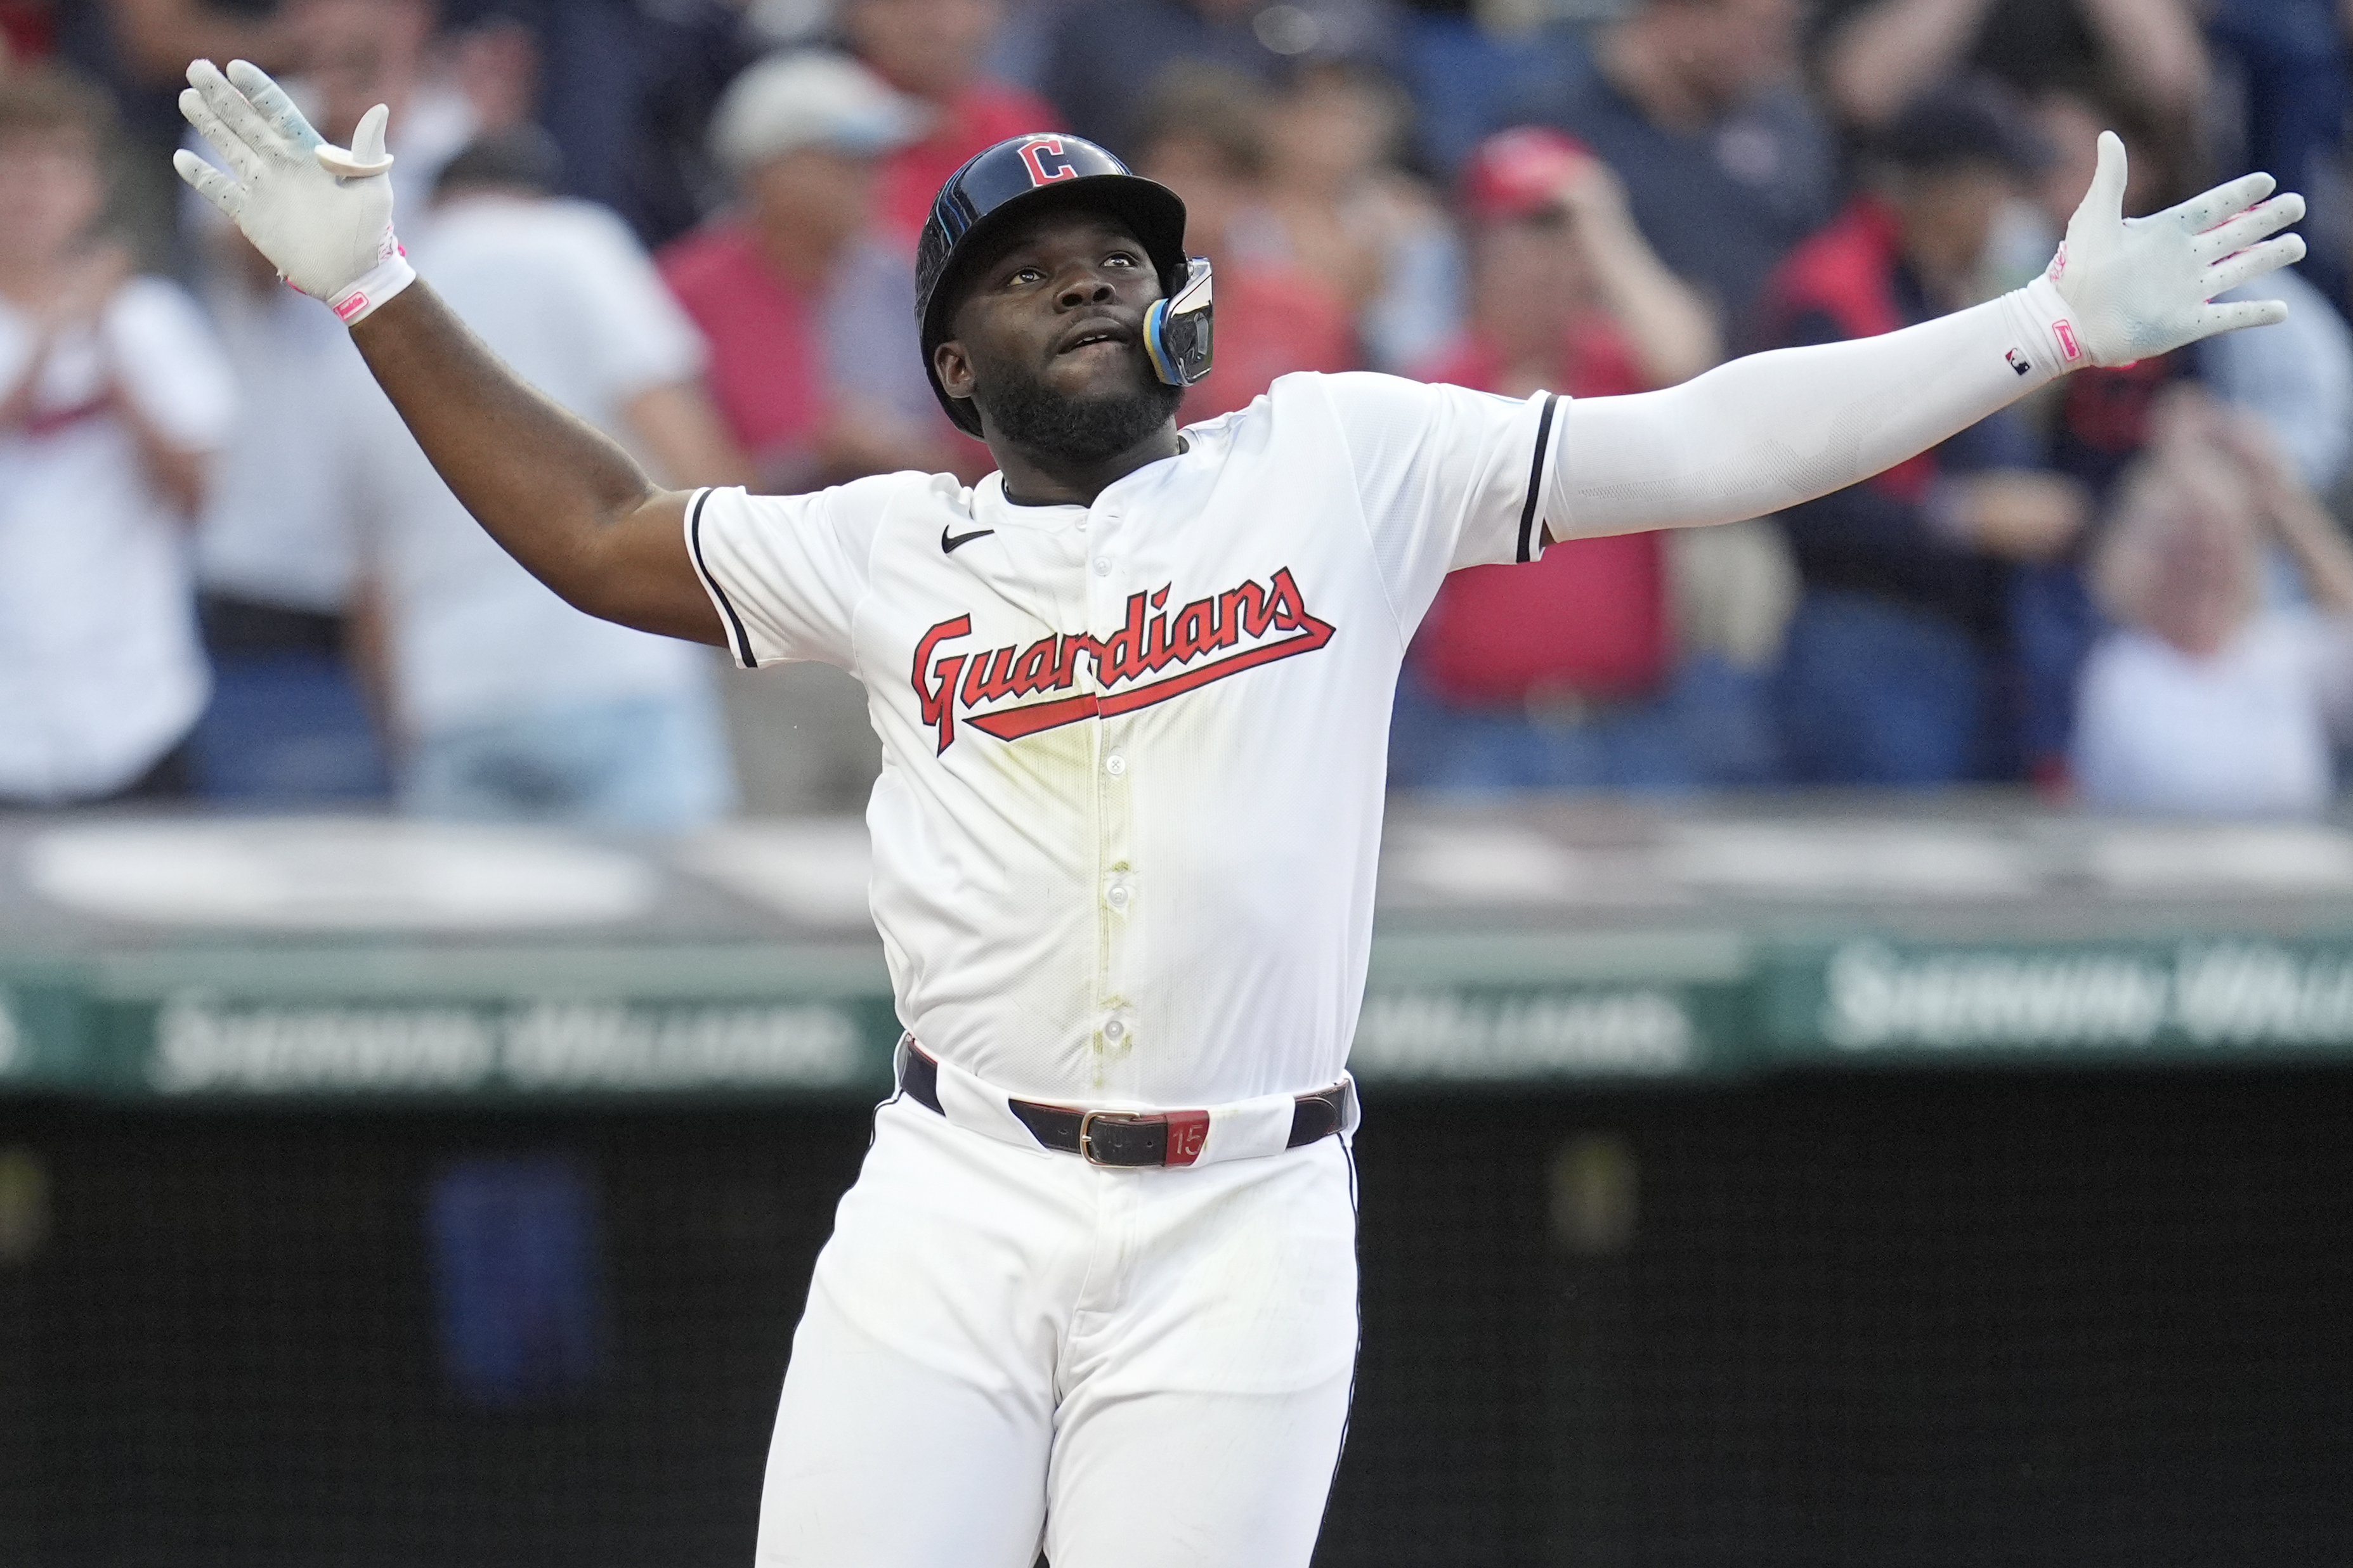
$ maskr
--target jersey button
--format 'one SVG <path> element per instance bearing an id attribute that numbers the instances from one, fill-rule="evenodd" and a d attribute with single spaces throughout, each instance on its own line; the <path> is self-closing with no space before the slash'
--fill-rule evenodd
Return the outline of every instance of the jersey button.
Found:
<path id="1" fill-rule="evenodd" d="M 1103 1031 L 1106 1039 L 1115 1043 L 1124 1038 L 1126 1033 L 1126 1025 L 1122 1019 L 1115 1017 L 1106 1022 Z"/>
<path id="2" fill-rule="evenodd" d="M 1124 755 L 1118 752 L 1113 752 L 1105 760 L 1104 766 L 1106 773 L 1113 777 L 1123 776 L 1127 770 L 1127 764 Z"/>
<path id="3" fill-rule="evenodd" d="M 1097 557 L 1093 563 L 1093 570 L 1098 576 L 1108 576 L 1112 571 L 1112 561 L 1107 557 Z"/>
<path id="4" fill-rule="evenodd" d="M 1130 890 L 1126 884 L 1115 882 L 1108 889 L 1106 895 L 1107 901 L 1116 910 L 1124 910 L 1128 905 L 1131 896 Z"/>

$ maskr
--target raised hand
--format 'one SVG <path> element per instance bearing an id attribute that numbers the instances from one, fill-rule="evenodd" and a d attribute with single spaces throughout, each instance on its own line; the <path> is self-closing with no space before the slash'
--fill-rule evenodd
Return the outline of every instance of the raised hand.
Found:
<path id="1" fill-rule="evenodd" d="M 384 151 L 388 109 L 380 103 L 361 119 L 350 150 L 326 143 L 271 78 L 247 61 L 234 60 L 225 75 L 207 60 L 192 62 L 179 103 L 183 114 L 229 168 L 226 174 L 185 149 L 174 153 L 174 166 L 182 178 L 228 217 L 290 286 L 327 302 L 346 323 L 361 319 L 415 279 L 392 228 L 393 194 L 387 175 L 393 158 Z"/>
<path id="2" fill-rule="evenodd" d="M 2072 357 L 2078 348 L 2093 365 L 2119 365 L 2160 354 L 2217 333 L 2284 321 L 2288 307 L 2274 300 L 2212 304 L 2215 296 L 2305 257 L 2302 237 L 2278 232 L 2305 216 L 2304 198 L 2292 193 L 2271 197 L 2276 183 L 2268 174 L 2249 174 L 2147 218 L 2124 218 L 2121 208 L 2126 179 L 2126 153 L 2112 131 L 2100 136 L 2096 172 L 2048 275 L 2072 310 L 2072 345 L 2063 333 L 2062 345 Z"/>

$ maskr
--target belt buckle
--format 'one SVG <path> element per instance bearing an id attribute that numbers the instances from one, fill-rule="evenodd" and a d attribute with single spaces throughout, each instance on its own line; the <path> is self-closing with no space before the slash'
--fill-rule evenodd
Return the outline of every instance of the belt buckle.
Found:
<path id="1" fill-rule="evenodd" d="M 1114 1116 L 1132 1124 L 1138 1119 L 1131 1114 L 1097 1109 L 1082 1111 L 1078 1134 L 1078 1151 L 1086 1163 L 1098 1168 L 1112 1169 L 1125 1169 L 1097 1156 L 1092 1138 L 1092 1131 L 1096 1120 Z"/>

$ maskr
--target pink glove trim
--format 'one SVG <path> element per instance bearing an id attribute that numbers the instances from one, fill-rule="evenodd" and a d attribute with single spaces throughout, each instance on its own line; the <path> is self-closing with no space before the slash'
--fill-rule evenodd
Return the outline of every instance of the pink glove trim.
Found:
<path id="1" fill-rule="evenodd" d="M 366 316 L 413 282 L 417 274 L 396 241 L 393 254 L 327 302 L 340 320 L 348 326 Z"/>

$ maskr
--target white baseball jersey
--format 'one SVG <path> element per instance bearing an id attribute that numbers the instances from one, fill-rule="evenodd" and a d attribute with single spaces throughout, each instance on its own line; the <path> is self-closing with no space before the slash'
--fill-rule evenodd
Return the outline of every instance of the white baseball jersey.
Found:
<path id="1" fill-rule="evenodd" d="M 1374 374 L 1286 376 L 1250 408 L 1187 430 L 1182 452 L 1119 479 L 1089 507 L 1010 504 L 996 475 L 967 489 L 953 478 L 902 472 L 790 499 L 707 489 L 689 504 L 687 542 L 740 664 L 826 660 L 861 679 L 885 760 L 867 813 L 875 855 L 871 895 L 902 1021 L 930 1052 L 1015 1095 L 1086 1105 L 1208 1106 L 1327 1086 L 1340 1076 L 1359 1011 L 1370 938 L 1391 699 L 1407 643 L 1449 569 L 1534 558 L 1556 503 L 1560 399 L 1544 394 L 1524 402 Z"/>

